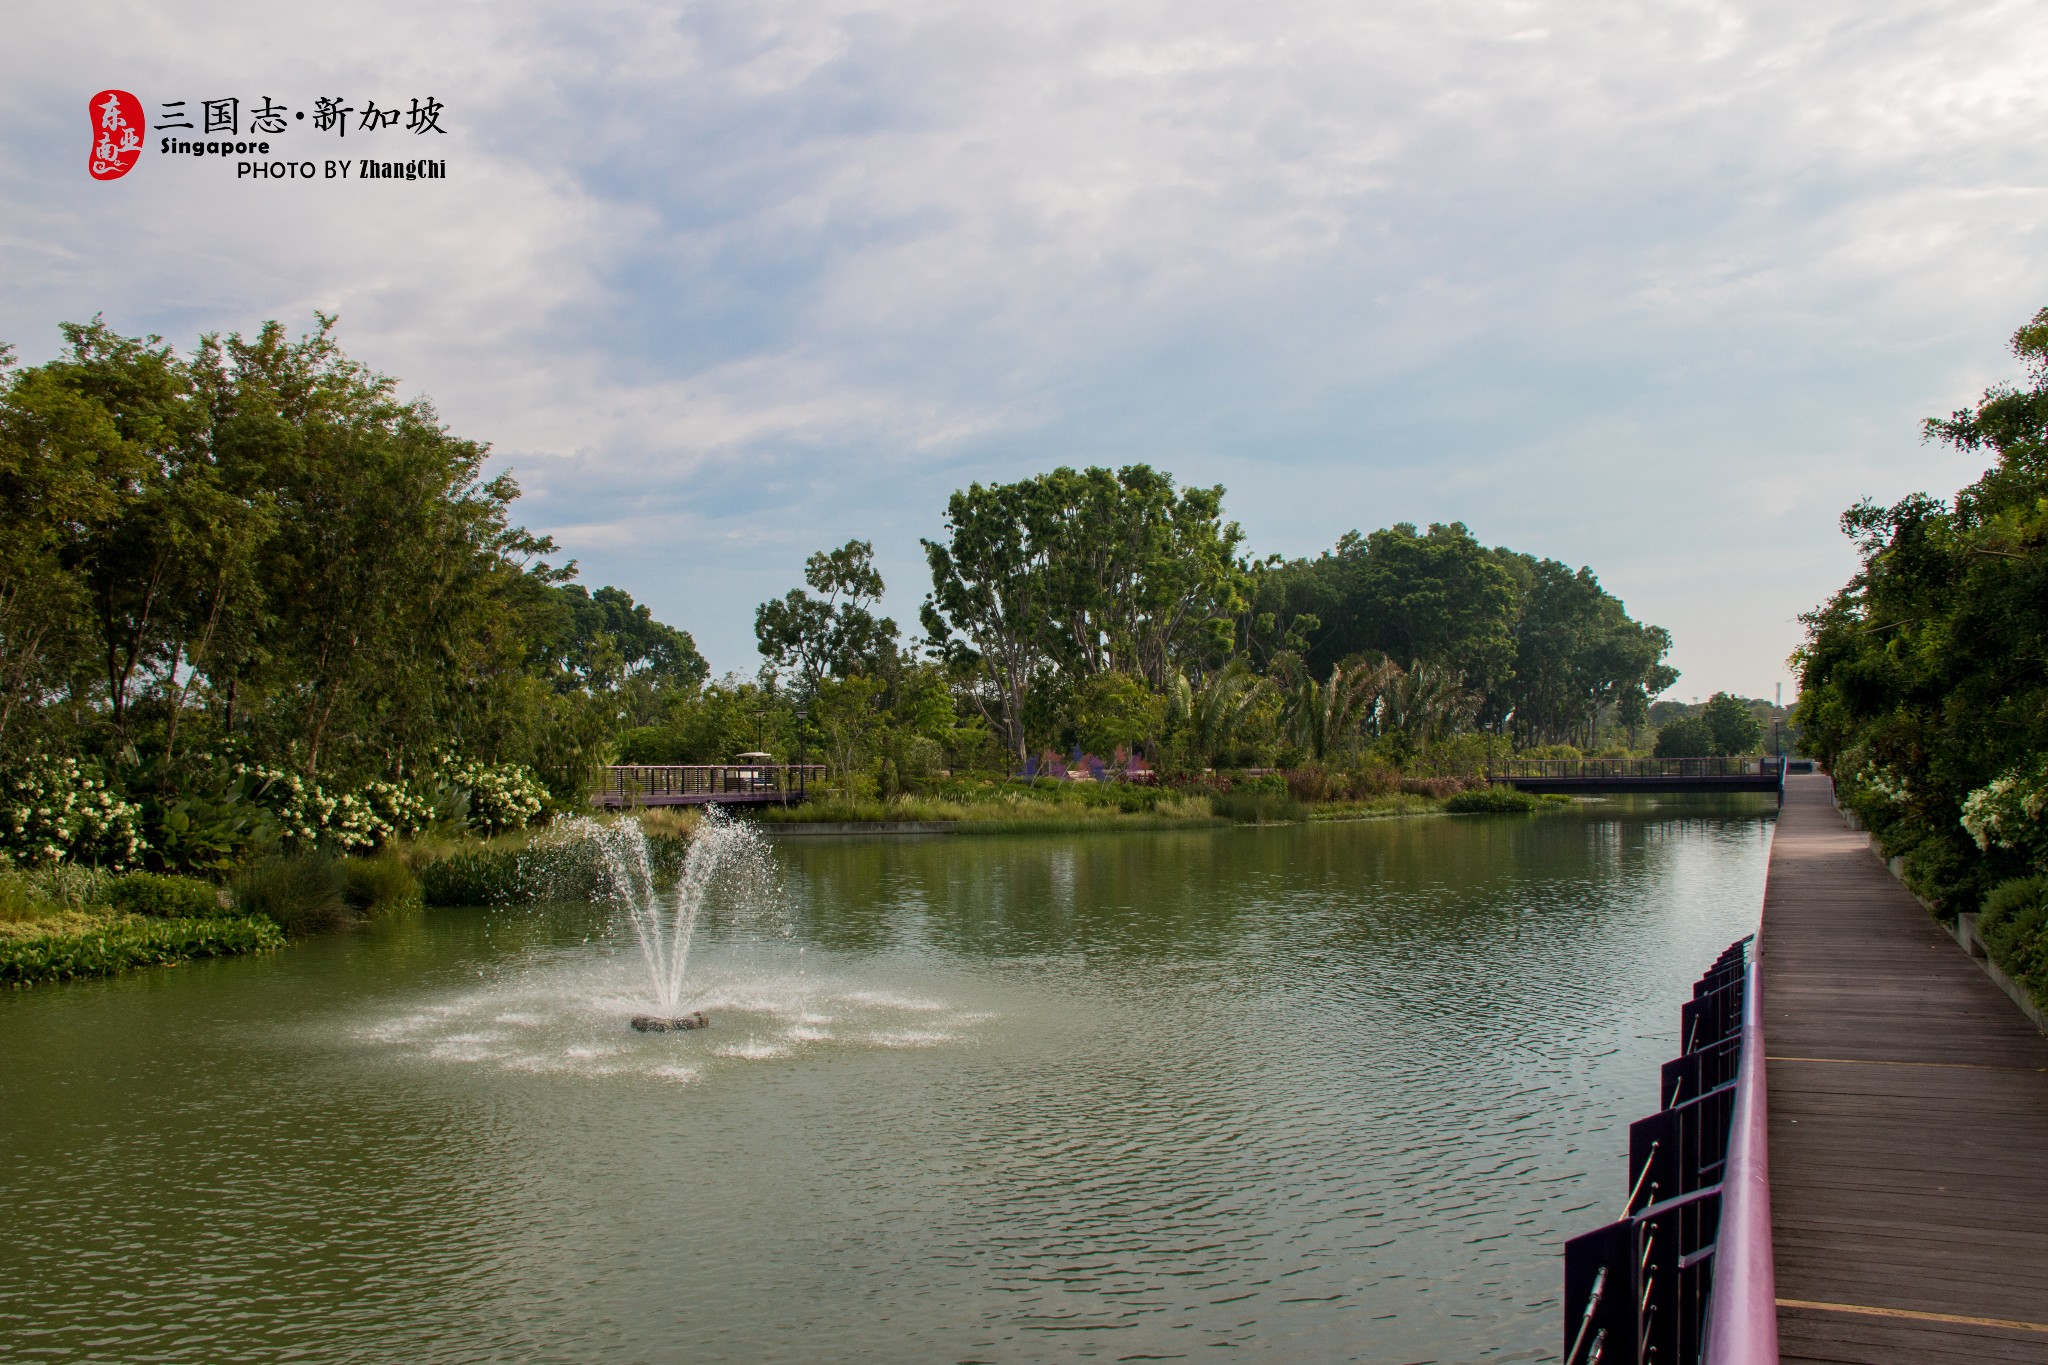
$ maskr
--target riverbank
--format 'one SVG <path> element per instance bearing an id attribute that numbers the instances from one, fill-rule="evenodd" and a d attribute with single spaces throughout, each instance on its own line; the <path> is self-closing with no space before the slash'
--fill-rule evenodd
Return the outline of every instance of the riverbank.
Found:
<path id="1" fill-rule="evenodd" d="M 576 855 L 576 831 L 558 824 L 491 838 L 407 840 L 371 857 L 335 858 L 312 855 L 267 858 L 222 882 L 139 874 L 117 877 L 85 868 L 0 869 L 0 985 L 22 986 L 278 948 L 292 938 L 343 929 L 404 906 L 454 907 L 600 898 L 604 889 L 596 861 Z M 1301 801 L 1277 783 L 1229 792 L 1183 792 L 1131 784 L 1063 783 L 985 783 L 985 790 L 851 802 L 827 799 L 740 815 L 768 833 L 784 835 L 916 834 L 958 836 L 1146 831 L 1389 819 L 1440 814 L 1522 813 L 1569 808 L 1568 798 L 1534 798 L 1495 787 L 1470 788 L 1458 779 L 1421 779 L 1415 789 L 1352 799 Z M 664 809 L 637 812 L 654 877 L 668 883 L 678 874 L 702 811 Z"/>
<path id="2" fill-rule="evenodd" d="M 24 868 L 0 865 L 0 986 L 15 987 L 110 975 L 140 967 L 176 965 L 190 960 L 271 951 L 291 938 L 347 927 L 373 915 L 421 902 L 419 885 L 404 860 L 390 852 L 369 858 L 271 857 L 244 868 L 224 884 L 198 878 L 145 873 L 111 874 L 95 868 L 58 864 Z"/>

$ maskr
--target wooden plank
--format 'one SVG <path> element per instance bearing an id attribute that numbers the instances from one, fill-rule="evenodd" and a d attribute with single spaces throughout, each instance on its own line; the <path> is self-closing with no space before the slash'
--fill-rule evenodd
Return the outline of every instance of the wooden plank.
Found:
<path id="1" fill-rule="evenodd" d="M 1790 776 L 1773 848 L 1759 945 L 1769 1062 L 1770 1158 L 1782 1359 L 1789 1362 L 2033 1362 L 2048 1365 L 2048 1332 L 2017 1325 L 2048 1321 L 2048 1128 L 2048 1042 L 1893 877 L 1833 808 L 1828 778 Z"/>

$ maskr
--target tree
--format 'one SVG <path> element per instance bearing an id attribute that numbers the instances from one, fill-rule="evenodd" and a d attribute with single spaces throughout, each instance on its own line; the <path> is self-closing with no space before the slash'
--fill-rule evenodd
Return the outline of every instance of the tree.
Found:
<path id="1" fill-rule="evenodd" d="M 1711 752 L 1717 755 L 1742 755 L 1758 752 L 1762 742 L 1761 727 L 1755 716 L 1742 700 L 1726 692 L 1717 692 L 1709 699 L 1700 716 L 1711 737 L 1712 747 Z"/>
<path id="2" fill-rule="evenodd" d="M 1061 468 L 1018 484 L 970 487 L 949 499 L 946 540 L 924 542 L 934 587 L 920 615 L 933 649 L 957 672 L 976 676 L 969 695 L 1021 767 L 1029 750 L 1026 732 L 1032 690 L 1050 673 L 1075 683 L 1106 673 L 1130 674 L 1161 695 L 1182 672 L 1203 673 L 1226 662 L 1234 648 L 1233 619 L 1242 611 L 1245 570 L 1234 555 L 1243 533 L 1221 517 L 1222 488 L 1177 490 L 1172 477 L 1141 464 L 1118 470 Z"/>
<path id="3" fill-rule="evenodd" d="M 1268 691 L 1266 681 L 1255 675 L 1244 657 L 1238 655 L 1210 674 L 1197 690 L 1182 673 L 1167 694 L 1167 722 L 1180 741 L 1185 759 L 1193 766 L 1220 765 Z"/>
<path id="4" fill-rule="evenodd" d="M 347 358 L 334 340 L 334 318 L 317 314 L 314 330 L 294 340 L 274 321 L 252 336 L 206 336 L 185 355 L 154 337 L 122 337 L 99 320 L 64 327 L 66 350 L 46 365 L 0 369 L 0 757 L 63 752 L 120 766 L 126 786 L 164 804 L 189 783 L 220 783 L 202 754 L 213 751 L 338 782 L 404 774 L 443 754 L 536 765 L 561 791 L 576 790 L 630 706 L 607 718 L 592 696 L 639 677 L 681 687 L 703 673 L 693 646 L 614 589 L 562 591 L 573 570 L 547 564 L 552 545 L 511 522 L 516 485 L 484 474 L 485 448 L 446 431 L 425 399 L 400 400 L 395 382 Z"/>
<path id="5" fill-rule="evenodd" d="M 896 651 L 897 627 L 891 619 L 875 617 L 873 610 L 886 588 L 872 561 L 872 544 L 852 539 L 836 551 L 814 553 L 806 562 L 805 580 L 819 596 L 792 589 L 783 599 L 762 603 L 756 613 L 756 636 L 768 667 L 790 679 L 808 695 L 816 693 L 826 677 L 844 678 L 877 672 Z"/>
<path id="6" fill-rule="evenodd" d="M 1638 716 L 1648 698 L 1670 687 L 1678 675 L 1662 662 L 1672 641 L 1660 627 L 1641 625 L 1628 617 L 1622 603 L 1604 590 L 1588 567 L 1573 571 L 1559 561 L 1510 556 L 1523 587 L 1514 630 L 1515 654 L 1512 676 L 1501 691 L 1518 730 L 1528 739 L 1555 743 L 1581 736 L 1589 747 L 1594 741 L 1598 711 L 1609 704 L 1621 706 L 1627 716 Z"/>
<path id="7" fill-rule="evenodd" d="M 1925 423 L 1926 435 L 1964 452 L 1991 454 L 1992 467 L 1948 502 L 1916 493 L 1886 508 L 1865 501 L 1845 512 L 1841 524 L 1860 555 L 1858 572 L 1830 600 L 1805 617 L 1807 640 L 1795 659 L 1802 678 L 1796 717 L 1803 747 L 1827 764 L 1842 795 L 1894 854 L 1905 854 L 1921 893 L 1945 908 L 1972 909 L 1994 883 L 2028 870 L 2020 852 L 1994 843 L 1981 848 L 1960 822 L 1964 803 L 1996 782 L 2029 773 L 2048 748 L 2048 308 L 2014 333 L 2010 348 L 2026 367 L 2026 384 L 1991 388 L 1974 406 Z"/>
<path id="8" fill-rule="evenodd" d="M 1716 752 L 1714 731 L 1702 717 L 1689 715 L 1675 718 L 1667 722 L 1658 730 L 1653 751 L 1655 756 L 1661 758 L 1706 757 Z"/>

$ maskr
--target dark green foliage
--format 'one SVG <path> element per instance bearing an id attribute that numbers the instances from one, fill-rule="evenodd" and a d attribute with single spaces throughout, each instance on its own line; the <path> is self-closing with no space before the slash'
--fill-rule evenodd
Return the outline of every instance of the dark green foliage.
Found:
<path id="1" fill-rule="evenodd" d="M 485 469 L 486 448 L 448 432 L 425 399 L 401 400 L 395 381 L 346 358 L 333 338 L 333 318 L 295 340 L 273 322 L 253 336 L 206 337 L 187 355 L 155 338 L 124 338 L 99 321 L 63 327 L 68 346 L 55 361 L 0 373 L 0 765 L 37 753 L 117 760 L 124 791 L 147 807 L 153 866 L 221 871 L 275 842 L 232 791 L 219 755 L 289 770 L 333 789 L 419 775 L 441 755 L 533 766 L 560 796 L 579 801 L 589 771 L 619 728 L 658 719 L 670 694 L 692 691 L 706 670 L 692 642 L 613 587 L 588 593 L 546 562 L 554 546 L 511 521 L 516 484 Z"/>
<path id="2" fill-rule="evenodd" d="M 276 924 L 263 916 L 152 920 L 125 923 L 82 934 L 56 934 L 0 940 L 0 983 L 16 986 L 106 975 L 143 966 L 170 965 L 189 959 L 263 951 L 281 946 L 285 937 Z"/>
<path id="3" fill-rule="evenodd" d="M 294 937 L 342 929 L 354 923 L 357 917 L 346 896 L 346 879 L 339 859 L 310 853 L 291 856 L 266 858 L 243 870 L 231 883 L 236 907 L 246 914 L 263 915 Z"/>
<path id="4" fill-rule="evenodd" d="M 2005 774 L 2032 768 L 2048 750 L 2048 309 L 2013 337 L 2013 350 L 2028 367 L 2027 388 L 1992 388 L 1974 408 L 1927 423 L 1928 434 L 1961 451 L 1993 455 L 1993 467 L 1948 503 L 1917 493 L 1885 509 L 1865 501 L 1841 518 L 1862 559 L 1858 573 L 1827 604 L 1805 617 L 1808 639 L 1797 657 L 1803 683 L 1797 713 L 1802 747 L 1835 774 L 1839 792 L 1876 833 L 1887 854 L 1906 856 L 1914 886 L 1946 915 L 1970 909 L 1997 883 L 2039 870 L 2020 849 L 1977 846 L 1958 819 L 1966 797 Z"/>
<path id="5" fill-rule="evenodd" d="M 1445 803 L 1445 811 L 1458 814 L 1525 813 L 1539 809 L 1545 804 L 1540 797 L 1505 785 L 1494 785 L 1485 788 L 1460 792 L 1449 797 Z"/>
<path id="6" fill-rule="evenodd" d="M 421 884 L 403 860 L 394 853 L 387 852 L 371 858 L 349 858 L 342 861 L 343 895 L 350 908 L 362 913 L 373 915 L 422 904 Z"/>
<path id="7" fill-rule="evenodd" d="M 207 882 L 188 877 L 145 873 L 130 873 L 115 879 L 109 889 L 110 904 L 121 912 L 160 918 L 210 918 L 224 913 L 218 888 Z"/>
<path id="8" fill-rule="evenodd" d="M 1995 963 L 2011 978 L 2027 990 L 2038 1004 L 2048 1009 L 2048 876 L 2036 876 L 2000 882 L 1986 897 L 1977 928 Z"/>

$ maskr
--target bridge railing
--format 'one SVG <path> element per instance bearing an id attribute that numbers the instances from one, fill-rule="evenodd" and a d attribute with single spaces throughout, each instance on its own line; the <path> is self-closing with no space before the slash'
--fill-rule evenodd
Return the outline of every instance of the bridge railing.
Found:
<path id="1" fill-rule="evenodd" d="M 1618 1220 L 1566 1243 L 1564 1365 L 1740 1365 L 1777 1360 L 1763 1105 L 1763 1060 L 1755 961 L 1746 938 L 1727 949 L 1698 983 L 1680 1012 L 1684 1052 L 1662 1069 L 1659 1112 L 1630 1125 L 1629 1193 Z"/>
<path id="2" fill-rule="evenodd" d="M 1505 759 L 1492 770 L 1495 778 L 1580 779 L 1749 777 L 1776 776 L 1782 771 L 1783 759 L 1774 755 L 1741 755 L 1737 756 L 1691 758 L 1565 759 Z"/>
<path id="3" fill-rule="evenodd" d="M 671 803 L 694 798 L 710 803 L 725 798 L 740 802 L 792 802 L 804 800 L 809 785 L 824 778 L 825 765 L 767 764 L 721 764 L 713 765 L 615 765 L 604 768 L 592 801 L 605 807 Z"/>

